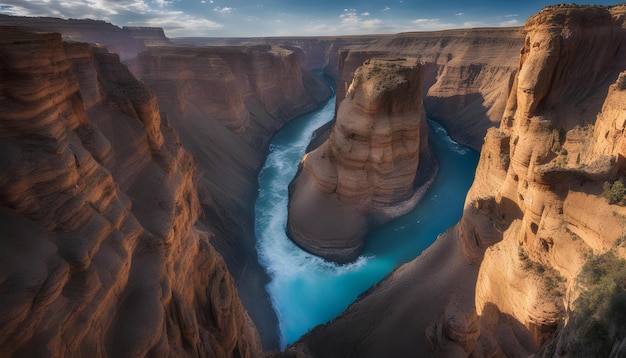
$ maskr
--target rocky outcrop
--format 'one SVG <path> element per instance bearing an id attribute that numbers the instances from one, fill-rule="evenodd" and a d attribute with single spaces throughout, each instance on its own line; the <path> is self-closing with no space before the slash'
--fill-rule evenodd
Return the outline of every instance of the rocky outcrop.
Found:
<path id="1" fill-rule="evenodd" d="M 199 187 L 200 201 L 203 211 L 202 224 L 215 233 L 212 242 L 225 259 L 238 285 L 241 297 L 259 327 L 265 348 L 277 348 L 277 321 L 264 287 L 268 279 L 256 256 L 254 226 L 254 203 L 257 193 L 257 175 L 263 162 L 269 141 L 274 133 L 289 120 L 314 109 L 330 96 L 330 87 L 311 73 L 303 69 L 298 52 L 274 46 L 261 46 L 219 47 L 153 47 L 140 54 L 137 65 L 140 78 L 153 90 L 163 111 L 167 113 L 173 126 L 179 132 L 181 143 L 193 153 L 197 160 L 200 177 Z"/>
<path id="2" fill-rule="evenodd" d="M 323 69 L 326 74 L 337 80 L 337 98 L 343 99 L 354 76 L 354 72 L 365 60 L 375 57 L 417 57 L 424 63 L 424 77 L 422 95 L 427 116 L 445 125 L 451 136 L 457 141 L 479 151 L 488 128 L 497 127 L 503 115 L 510 88 L 519 64 L 519 48 L 523 45 L 524 33 L 521 28 L 484 28 L 451 30 L 431 32 L 416 32 L 388 35 L 334 37 L 262 38 L 173 38 L 174 43 L 200 45 L 249 45 L 256 44 L 288 46 L 301 49 L 304 56 L 303 62 L 310 69 Z"/>
<path id="3" fill-rule="evenodd" d="M 358 69 L 346 97 L 341 103 L 329 139 L 302 159 L 300 171 L 292 183 L 290 189 L 288 232 L 293 241 L 308 251 L 334 261 L 345 262 L 354 260 L 361 250 L 365 234 L 374 227 L 407 212 L 416 205 L 425 190 L 423 179 L 434 175 L 428 147 L 427 129 L 420 96 L 423 66 L 414 59 L 371 59 Z"/>
<path id="4" fill-rule="evenodd" d="M 181 145 L 177 133 L 160 113 L 155 97 L 144 85 L 136 81 L 117 56 L 97 47 L 74 43 L 63 45 L 59 34 L 32 34 L 13 27 L 0 27 L 1 120 L 0 187 L 1 257 L 0 356 L 260 356 L 261 348 L 257 332 L 237 296 L 237 290 L 224 262 L 208 242 L 211 233 L 198 229 L 200 205 L 194 179 L 196 162 Z"/>
<path id="5" fill-rule="evenodd" d="M 427 116 L 445 125 L 452 137 L 458 142 L 479 150 L 487 129 L 498 125 L 502 117 L 511 84 L 518 67 L 518 50 L 523 42 L 523 33 L 521 28 L 480 28 L 418 33 L 407 33 L 382 37 L 375 41 L 344 47 L 339 56 L 337 92 L 338 98 L 342 98 L 350 83 L 355 70 L 367 58 L 379 56 L 389 56 L 416 57 L 424 63 L 423 100 Z"/>
<path id="6" fill-rule="evenodd" d="M 64 19 L 45 17 L 23 17 L 9 16 L 0 14 L 0 24 L 20 26 L 28 31 L 55 32 L 62 34 L 64 41 L 87 42 L 106 46 L 109 51 L 118 54 L 123 62 L 129 64 L 145 47 L 158 45 L 162 46 L 170 43 L 165 35 L 163 29 L 159 28 L 133 27 L 125 27 L 121 28 L 104 21 L 88 19 Z"/>
<path id="7" fill-rule="evenodd" d="M 444 234 L 416 260 L 399 268 L 328 325 L 318 327 L 287 350 L 289 354 L 303 353 L 313 356 L 340 356 L 355 352 L 362 356 L 398 355 L 475 356 L 525 356 L 538 352 L 542 356 L 571 356 L 585 353 L 590 347 L 576 343 L 584 338 L 579 329 L 592 321 L 581 321 L 582 309 L 576 300 L 587 288 L 579 282 L 579 274 L 589 258 L 611 251 L 621 258 L 626 255 L 621 245 L 626 214 L 624 207 L 610 204 L 601 196 L 604 183 L 625 179 L 624 152 L 624 90 L 626 62 L 624 21 L 626 6 L 620 5 L 614 7 L 562 5 L 546 8 L 528 20 L 518 74 L 515 78 L 500 127 L 488 130 L 473 185 L 468 194 L 462 220 Z M 615 357 L 623 353 L 623 327 L 612 325 L 600 339 L 607 341 L 608 349 Z"/>
<path id="8" fill-rule="evenodd" d="M 486 143 L 496 144 L 483 149 L 475 183 L 468 195 L 468 203 L 476 203 L 487 198 L 494 204 L 485 214 L 465 215 L 461 222 L 462 242 L 471 243 L 464 248 L 470 257 L 480 258 L 486 248 L 476 288 L 476 307 L 483 324 L 490 328 L 484 336 L 499 343 L 499 350 L 507 354 L 520 351 L 531 353 L 552 338 L 555 332 L 567 322 L 575 324 L 576 309 L 574 302 L 581 289 L 576 284 L 581 267 L 592 253 L 599 254 L 613 249 L 615 241 L 623 234 L 623 208 L 610 204 L 600 196 L 604 182 L 624 178 L 623 154 L 618 148 L 622 142 L 624 109 L 618 76 L 626 67 L 626 51 L 622 50 L 626 39 L 622 18 L 626 7 L 580 7 L 570 6 L 547 7 L 526 23 L 527 34 L 520 58 L 520 68 L 500 129 L 489 131 Z M 517 338 L 519 344 L 515 350 L 504 343 L 511 335 L 497 336 L 490 332 L 509 327 L 503 316 L 512 317 L 529 331 L 526 340 Z M 491 217 L 489 226 L 476 225 L 476 215 Z M 571 354 L 572 347 L 565 345 L 559 354 Z M 501 270 L 503 263 L 512 267 L 508 270 Z M 487 307 L 497 307 L 496 313 Z"/>

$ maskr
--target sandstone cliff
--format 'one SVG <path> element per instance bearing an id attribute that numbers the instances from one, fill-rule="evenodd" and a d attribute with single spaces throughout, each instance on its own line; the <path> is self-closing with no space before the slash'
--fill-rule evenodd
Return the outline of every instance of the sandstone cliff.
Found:
<path id="1" fill-rule="evenodd" d="M 275 131 L 289 119 L 314 109 L 331 94 L 328 86 L 303 68 L 303 55 L 300 49 L 287 50 L 276 46 L 262 46 L 207 48 L 176 47 L 170 50 L 160 47 L 146 52 L 138 59 L 138 53 L 150 47 L 170 45 L 161 28 L 118 27 L 98 20 L 65 20 L 53 18 L 16 17 L 0 15 L 0 23 L 13 24 L 29 30 L 59 32 L 65 41 L 83 41 L 105 46 L 111 51 L 119 54 L 136 76 L 150 84 L 159 102 L 159 107 L 180 135 L 180 141 L 196 158 L 200 181 L 198 187 L 202 215 L 197 223 L 202 230 L 211 232 L 211 243 L 224 256 L 240 290 L 240 294 L 256 321 L 261 323 L 260 329 L 264 347 L 273 348 L 277 346 L 276 318 L 262 288 L 268 279 L 258 263 L 254 244 L 253 211 L 257 173 L 262 163 L 269 140 Z M 87 60 L 75 63 L 76 70 L 88 77 L 91 86 L 80 89 L 86 107 L 90 107 L 99 100 L 98 75 Z M 118 171 L 120 176 L 134 176 L 134 161 L 128 160 L 125 169 Z M 129 149 L 126 153 L 130 158 L 137 156 Z"/>
<path id="2" fill-rule="evenodd" d="M 60 34 L 35 34 L 4 26 L 0 29 L 0 104 L 2 111 L 0 122 L 0 223 L 1 230 L 0 291 L 0 355 L 33 356 L 260 356 L 261 350 L 258 334 L 238 298 L 236 288 L 223 260 L 209 244 L 210 233 L 197 229 L 200 205 L 194 181 L 196 162 L 181 145 L 176 132 L 161 114 L 155 96 L 133 77 L 117 56 L 97 47 L 75 43 L 63 45 Z"/>
<path id="3" fill-rule="evenodd" d="M 377 56 L 400 56 L 417 57 L 425 64 L 423 90 L 424 109 L 429 117 L 445 125 L 452 138 L 479 151 L 487 129 L 498 125 L 503 113 L 510 86 L 518 65 L 518 50 L 523 42 L 523 31 L 519 28 L 479 29 L 452 30 L 423 33 L 405 33 L 392 36 L 385 36 L 375 41 L 345 47 L 339 54 L 338 63 L 337 93 L 339 99 L 345 93 L 355 70 L 365 59 Z"/>
<path id="4" fill-rule="evenodd" d="M 607 252 L 624 258 L 623 243 L 626 209 L 602 198 L 603 183 L 625 179 L 624 142 L 626 55 L 624 22 L 626 5 L 612 7 L 563 5 L 546 8 L 528 20 L 518 73 L 514 80 L 500 127 L 490 129 L 486 137 L 474 183 L 468 194 L 462 220 L 444 234 L 420 257 L 395 271 L 329 325 L 317 327 L 287 350 L 289 354 L 304 353 L 311 356 L 342 356 L 356 352 L 360 356 L 400 355 L 471 356 L 525 356 L 538 352 L 542 356 L 623 356 L 624 328 L 619 304 L 623 303 L 623 281 L 610 282 L 594 264 L 605 261 Z M 593 284 L 583 279 L 588 270 L 606 284 L 592 293 L 612 303 L 604 308 L 579 299 L 592 289 Z"/>
<path id="5" fill-rule="evenodd" d="M 291 185 L 289 207 L 288 232 L 293 241 L 308 251 L 334 261 L 345 262 L 353 260 L 357 257 L 362 247 L 365 234 L 374 227 L 407 212 L 416 205 L 425 190 L 424 178 L 434 176 L 428 145 L 426 121 L 421 101 L 422 66 L 414 59 L 371 59 L 358 69 L 346 97 L 341 103 L 329 139 L 314 150 L 306 154 L 300 163 L 301 169 Z"/>
<path id="6" fill-rule="evenodd" d="M 518 49 L 523 45 L 523 32 L 521 28 L 478 28 L 468 29 L 366 36 L 277 38 L 185 38 L 173 39 L 174 43 L 200 45 L 245 45 L 259 44 L 288 46 L 301 49 L 304 55 L 304 63 L 311 69 L 324 69 L 326 74 L 337 80 L 337 98 L 343 99 L 357 69 L 365 60 L 375 57 L 418 57 L 425 65 L 422 95 L 427 116 L 445 125 L 453 139 L 479 151 L 488 128 L 498 126 L 503 114 L 509 91 L 519 63 Z"/>
<path id="7" fill-rule="evenodd" d="M 253 209 L 257 185 L 257 174 L 263 162 L 269 141 L 276 130 L 292 118 L 317 108 L 331 93 L 328 85 L 308 71 L 303 69 L 298 52 L 274 46 L 260 46 L 200 47 L 177 46 L 167 47 L 153 47 L 140 54 L 137 64 L 139 76 L 154 92 L 162 109 L 168 114 L 173 127 L 177 129 L 182 144 L 192 152 L 197 159 L 200 176 L 199 190 L 203 216 L 200 220 L 204 226 L 215 232 L 212 242 L 225 259 L 239 287 L 242 300 L 259 326 L 266 348 L 277 348 L 277 321 L 263 287 L 268 280 L 256 257 Z"/>

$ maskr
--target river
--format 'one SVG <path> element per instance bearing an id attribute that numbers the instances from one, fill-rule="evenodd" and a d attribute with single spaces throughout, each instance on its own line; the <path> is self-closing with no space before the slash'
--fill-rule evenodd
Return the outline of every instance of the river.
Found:
<path id="1" fill-rule="evenodd" d="M 287 218 L 288 186 L 296 173 L 298 164 L 315 130 L 333 118 L 335 103 L 334 97 L 317 111 L 301 116 L 285 125 L 272 140 L 268 157 L 259 175 L 259 192 L 255 207 L 255 229 L 259 261 L 269 274 L 271 281 L 266 287 L 279 322 L 280 349 L 293 342 L 316 325 L 327 322 L 339 314 L 362 293 L 398 266 L 413 259 L 434 242 L 438 235 L 453 225 L 461 218 L 465 197 L 473 179 L 478 160 L 478 153 L 453 141 L 440 124 L 429 120 L 429 141 L 440 162 L 440 168 L 436 180 L 423 199 L 414 210 L 371 233 L 367 237 L 364 252 L 355 262 L 344 265 L 332 263 L 304 251 L 291 242 L 285 232 Z"/>

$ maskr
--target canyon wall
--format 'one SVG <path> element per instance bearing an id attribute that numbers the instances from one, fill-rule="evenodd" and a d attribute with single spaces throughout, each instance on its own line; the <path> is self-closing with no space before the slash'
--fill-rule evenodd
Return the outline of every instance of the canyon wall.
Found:
<path id="1" fill-rule="evenodd" d="M 192 152 L 197 160 L 200 177 L 199 186 L 200 199 L 203 215 L 200 220 L 204 226 L 215 232 L 211 242 L 224 257 L 237 283 L 242 300 L 259 326 L 266 348 L 277 348 L 277 321 L 264 287 L 268 279 L 256 256 L 254 226 L 254 204 L 257 193 L 257 175 L 265 157 L 269 141 L 276 130 L 292 118 L 315 109 L 332 94 L 329 86 L 310 72 L 303 69 L 298 52 L 275 46 L 256 45 L 232 47 L 190 47 L 186 46 L 152 47 L 140 54 L 137 62 L 138 76 L 154 91 L 162 110 L 166 112 L 173 126 L 179 133 L 181 143 Z"/>
<path id="2" fill-rule="evenodd" d="M 354 75 L 354 71 L 368 59 L 375 57 L 415 57 L 425 63 L 422 97 L 427 116 L 445 125 L 452 138 L 479 151 L 487 129 L 498 126 L 504 112 L 507 97 L 519 63 L 518 49 L 523 45 L 524 34 L 521 28 L 478 28 L 470 29 L 404 33 L 391 35 L 328 37 L 264 38 L 183 38 L 172 39 L 176 43 L 194 45 L 246 45 L 259 44 L 287 46 L 300 49 L 304 55 L 303 63 L 311 69 L 323 69 L 326 74 L 337 80 L 337 107 L 345 95 Z"/>
<path id="3" fill-rule="evenodd" d="M 123 62 L 128 64 L 144 49 L 149 46 L 168 45 L 170 40 L 165 36 L 163 29 L 159 28 L 133 27 L 125 27 L 121 28 L 104 21 L 88 19 L 63 19 L 47 17 L 19 17 L 0 14 L 0 24 L 19 26 L 29 31 L 46 32 L 56 32 L 62 34 L 64 41 L 87 42 L 106 46 L 109 51 L 118 54 Z"/>
<path id="4" fill-rule="evenodd" d="M 355 70 L 368 58 L 379 56 L 388 56 L 415 57 L 424 62 L 425 66 L 423 97 L 424 107 L 428 117 L 442 123 L 448 130 L 453 139 L 479 151 L 487 129 L 498 125 L 503 114 L 509 89 L 518 66 L 518 50 L 523 42 L 523 33 L 521 28 L 481 28 L 477 29 L 451 30 L 434 32 L 408 33 L 382 37 L 376 41 L 344 47 L 338 58 L 337 94 L 340 99 L 346 92 Z"/>
<path id="5" fill-rule="evenodd" d="M 254 325 L 241 304 L 233 281 L 224 262 L 208 242 L 212 233 L 199 229 L 200 203 L 195 184 L 196 160 L 181 145 L 176 131 L 160 112 L 156 99 L 148 88 L 136 80 L 116 56 L 101 48 L 79 43 L 63 44 L 59 34 L 28 33 L 15 27 L 1 26 L 0 31 L 0 103 L 2 107 L 0 166 L 1 277 L 0 288 L 0 356 L 33 356 L 241 356 L 256 357 L 261 355 L 261 345 Z"/>
<path id="6" fill-rule="evenodd" d="M 287 229 L 291 239 L 306 250 L 333 261 L 346 262 L 354 260 L 360 253 L 365 235 L 373 228 L 407 212 L 415 206 L 428 186 L 426 182 L 435 175 L 428 145 L 427 127 L 420 94 L 423 71 L 422 65 L 416 59 L 371 59 L 358 69 L 347 94 L 341 104 L 328 140 L 302 158 L 299 172 L 290 185 L 289 213 Z"/>
<path id="7" fill-rule="evenodd" d="M 224 258 L 240 290 L 240 295 L 259 327 L 264 346 L 268 349 L 277 348 L 276 318 L 263 287 L 268 279 L 256 257 L 253 221 L 253 206 L 256 193 L 256 176 L 265 156 L 269 140 L 275 131 L 290 119 L 314 109 L 330 95 L 329 86 L 304 68 L 302 50 L 295 48 L 291 50 L 275 46 L 206 47 L 202 48 L 180 47 L 165 48 L 170 45 L 161 28 L 125 27 L 121 28 L 102 21 L 92 20 L 66 20 L 51 18 L 15 17 L 0 15 L 0 23 L 17 25 L 28 30 L 61 33 L 63 40 L 89 42 L 116 52 L 138 78 L 151 86 L 166 119 L 177 131 L 180 141 L 194 156 L 197 163 L 199 201 L 202 212 L 196 224 L 202 230 L 211 232 L 211 243 Z M 92 87 L 80 89 L 86 103 L 96 97 L 98 77 L 87 67 L 83 71 L 91 74 Z"/>
<path id="8" fill-rule="evenodd" d="M 311 37 L 274 37 L 252 38 L 219 38 L 189 37 L 173 38 L 171 42 L 181 45 L 204 46 L 236 46 L 265 45 L 280 46 L 300 49 L 302 54 L 302 62 L 305 67 L 310 70 L 314 70 L 323 69 L 326 74 L 334 79 L 338 79 L 338 55 L 340 50 L 347 46 L 369 43 L 391 35 L 373 35 L 365 36 L 361 35 L 359 36 L 333 36 Z"/>
<path id="9" fill-rule="evenodd" d="M 463 218 L 458 224 L 441 235 L 433 245 L 414 261 L 400 267 L 364 295 L 330 324 L 317 327 L 288 349 L 286 355 L 333 356 L 429 355 L 442 356 L 526 356 L 536 353 L 540 356 L 620 356 L 624 354 L 624 326 L 618 318 L 623 288 L 621 281 L 609 282 L 605 275 L 619 275 L 618 265 L 606 274 L 595 265 L 607 261 L 607 254 L 626 257 L 622 242 L 625 228 L 626 209 L 601 197 L 609 182 L 624 181 L 626 174 L 624 145 L 626 69 L 626 5 L 610 7 L 562 5 L 546 8 L 528 20 L 517 73 L 512 84 L 500 126 L 488 130 L 474 182 L 467 196 Z M 581 301 L 588 291 L 605 298 L 608 307 L 584 306 L 594 301 Z M 590 291 L 595 283 L 583 280 L 589 270 L 607 285 L 603 291 Z"/>

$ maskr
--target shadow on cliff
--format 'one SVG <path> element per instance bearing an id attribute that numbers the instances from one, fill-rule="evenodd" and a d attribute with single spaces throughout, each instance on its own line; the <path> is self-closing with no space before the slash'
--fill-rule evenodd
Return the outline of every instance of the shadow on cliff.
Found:
<path id="1" fill-rule="evenodd" d="M 484 105 L 486 99 L 479 93 L 469 93 L 462 95 L 455 95 L 443 97 L 425 95 L 423 99 L 424 103 L 424 107 L 428 118 L 432 119 L 444 125 L 453 139 L 461 144 L 468 146 L 475 150 L 480 151 L 485 134 L 489 128 L 499 125 L 499 122 L 492 122 L 487 113 L 490 109 Z"/>
<path id="2" fill-rule="evenodd" d="M 537 342 L 535 337 L 540 336 L 546 336 L 551 337 L 556 329 L 556 327 L 548 331 L 542 331 L 532 332 L 514 317 L 508 314 L 501 312 L 495 304 L 487 302 L 480 317 L 481 329 L 481 333 L 478 339 L 478 344 L 474 353 L 479 353 L 478 356 L 503 356 L 510 357 L 527 356 L 536 352 L 539 348 L 539 342 Z"/>

